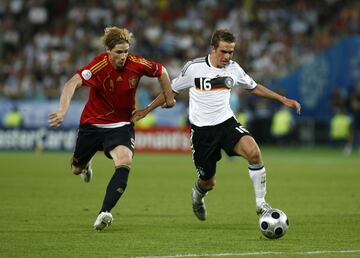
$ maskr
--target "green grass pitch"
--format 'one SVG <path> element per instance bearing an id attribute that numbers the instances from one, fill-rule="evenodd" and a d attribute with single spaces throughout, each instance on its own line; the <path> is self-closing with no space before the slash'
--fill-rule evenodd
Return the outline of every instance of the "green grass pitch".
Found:
<path id="1" fill-rule="evenodd" d="M 192 213 L 190 191 L 196 178 L 190 154 L 179 155 L 169 154 L 135 154 L 127 190 L 113 211 L 114 225 L 98 233 L 92 227 L 103 198 L 106 185 L 114 170 L 112 161 L 108 160 L 100 153 L 95 156 L 93 164 L 94 176 L 91 184 L 86 184 L 70 172 L 70 153 L 42 153 L 0 152 L 0 257 L 187 257 L 360 257 L 360 152 L 345 158 L 339 150 L 315 149 L 262 148 L 263 156 L 267 170 L 267 199 L 270 204 L 285 211 L 289 217 L 290 225 L 288 233 L 281 239 L 269 240 L 261 236 L 257 223 L 252 185 L 248 175 L 246 161 L 240 158 L 230 159 L 223 155 L 223 160 L 218 163 L 217 186 L 207 197 L 208 219 L 204 222 L 198 221 Z"/>

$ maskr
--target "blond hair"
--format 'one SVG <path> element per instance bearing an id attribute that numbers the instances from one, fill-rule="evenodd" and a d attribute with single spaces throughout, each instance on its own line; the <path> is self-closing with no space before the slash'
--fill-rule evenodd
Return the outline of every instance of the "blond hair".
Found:
<path id="1" fill-rule="evenodd" d="M 104 34 L 101 39 L 104 45 L 110 50 L 112 49 L 118 44 L 129 43 L 127 44 L 131 45 L 132 39 L 133 34 L 126 29 L 124 28 L 119 28 L 115 26 L 110 26 L 112 27 L 106 27 L 104 30 Z"/>

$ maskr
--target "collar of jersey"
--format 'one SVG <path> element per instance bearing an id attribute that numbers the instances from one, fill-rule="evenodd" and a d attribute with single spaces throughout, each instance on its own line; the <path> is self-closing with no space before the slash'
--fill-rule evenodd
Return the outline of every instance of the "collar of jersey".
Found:
<path id="1" fill-rule="evenodd" d="M 212 65 L 210 59 L 210 54 L 208 54 L 208 55 L 205 60 L 206 60 L 206 64 L 210 67 L 214 69 L 221 70 L 228 67 L 229 65 L 229 64 L 222 68 L 218 68 Z"/>

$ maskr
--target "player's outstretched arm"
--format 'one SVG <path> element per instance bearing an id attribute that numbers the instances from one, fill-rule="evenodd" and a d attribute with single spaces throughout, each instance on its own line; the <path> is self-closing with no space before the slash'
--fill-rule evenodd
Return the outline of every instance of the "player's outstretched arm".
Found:
<path id="1" fill-rule="evenodd" d="M 174 94 L 172 91 L 170 79 L 167 71 L 165 67 L 163 65 L 162 69 L 162 73 L 160 77 L 159 78 L 159 82 L 161 86 L 164 98 L 164 102 L 166 103 L 166 108 L 170 108 L 174 106 L 176 102 L 174 98 Z"/>
<path id="2" fill-rule="evenodd" d="M 250 90 L 251 92 L 252 93 L 258 96 L 264 97 L 269 99 L 273 99 L 278 101 L 290 108 L 294 108 L 299 116 L 301 113 L 301 104 L 295 100 L 286 98 L 286 97 L 279 94 L 269 89 L 262 85 L 258 84 L 257 85 L 254 89 Z"/>
<path id="3" fill-rule="evenodd" d="M 136 122 L 141 119 L 143 118 L 150 112 L 159 106 L 161 106 L 164 108 L 169 108 L 166 103 L 165 100 L 164 94 L 162 93 L 160 93 L 147 107 L 143 109 L 139 109 L 134 111 L 131 118 L 131 122 Z M 176 103 L 176 101 L 174 98 L 174 103 Z"/>
<path id="4" fill-rule="evenodd" d="M 51 127 L 55 128 L 59 127 L 62 123 L 64 119 L 70 105 L 70 103 L 76 89 L 82 85 L 82 80 L 80 76 L 81 75 L 75 74 L 64 86 L 62 93 L 60 97 L 59 107 L 57 111 L 49 113 L 48 118 L 48 122 Z"/>

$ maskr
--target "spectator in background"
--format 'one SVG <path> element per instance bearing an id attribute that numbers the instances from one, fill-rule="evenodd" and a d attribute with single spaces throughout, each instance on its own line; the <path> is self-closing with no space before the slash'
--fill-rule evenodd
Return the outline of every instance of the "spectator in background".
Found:
<path id="1" fill-rule="evenodd" d="M 22 127 L 23 123 L 23 119 L 22 115 L 18 109 L 17 106 L 15 106 L 4 116 L 3 121 L 3 125 L 5 128 L 9 128 L 13 129 Z"/>
<path id="2" fill-rule="evenodd" d="M 291 113 L 288 107 L 282 106 L 280 109 L 275 112 L 272 118 L 271 127 L 271 134 L 275 140 L 276 143 L 281 145 L 288 144 L 292 141 L 293 134 L 292 134 L 294 126 L 294 121 Z"/>
<path id="3" fill-rule="evenodd" d="M 330 136 L 331 142 L 333 146 L 339 146 L 344 147 L 345 145 L 344 152 L 346 154 L 350 154 L 351 150 L 347 149 L 350 147 L 346 145 L 351 139 L 351 118 L 350 116 L 346 114 L 345 110 L 342 108 L 338 109 L 332 117 L 330 121 Z"/>
<path id="4" fill-rule="evenodd" d="M 238 111 L 237 113 L 236 111 L 236 120 L 245 127 L 248 127 L 249 123 L 249 120 L 247 112 L 243 108 L 239 108 Z"/>
<path id="5" fill-rule="evenodd" d="M 359 148 L 359 153 L 360 151 L 360 82 L 358 82 L 353 92 L 350 93 L 349 96 L 350 111 L 352 116 L 353 121 L 352 126 L 350 140 L 345 149 L 346 153 L 349 154 L 352 152 L 353 148 Z"/>

